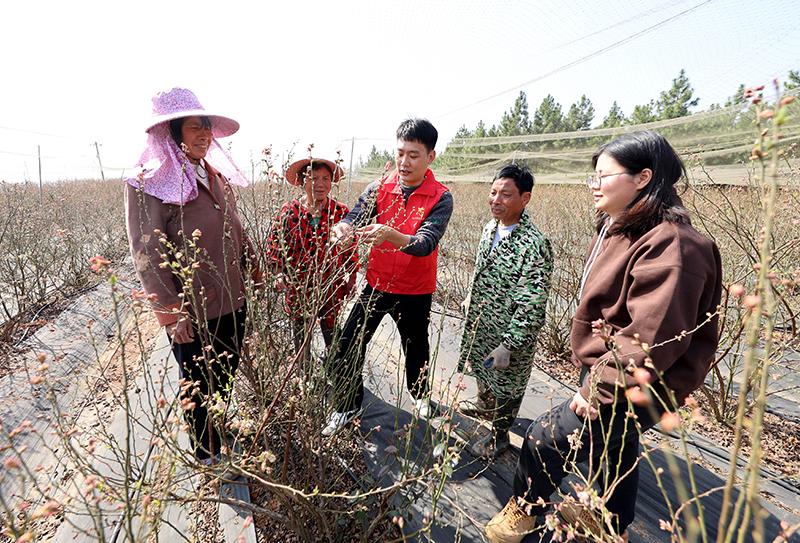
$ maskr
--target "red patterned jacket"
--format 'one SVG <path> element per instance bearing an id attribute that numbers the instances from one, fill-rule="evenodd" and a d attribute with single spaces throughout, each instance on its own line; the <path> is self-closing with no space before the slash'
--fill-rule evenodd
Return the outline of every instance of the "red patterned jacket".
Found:
<path id="1" fill-rule="evenodd" d="M 329 229 L 345 217 L 349 210 L 346 205 L 329 197 L 317 220 L 306 206 L 296 198 L 284 205 L 274 220 L 268 240 L 267 261 L 274 271 L 283 273 L 287 287 L 286 296 L 286 309 L 290 316 L 297 318 L 318 314 L 324 318 L 335 319 L 336 314 L 348 292 L 348 281 L 357 268 L 358 257 L 355 243 L 344 247 L 339 245 L 329 246 Z"/>

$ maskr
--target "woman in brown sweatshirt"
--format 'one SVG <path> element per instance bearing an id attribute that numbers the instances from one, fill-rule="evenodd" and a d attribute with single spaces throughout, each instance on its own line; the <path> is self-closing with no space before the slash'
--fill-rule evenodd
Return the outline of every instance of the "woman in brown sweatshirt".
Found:
<path id="1" fill-rule="evenodd" d="M 190 436 L 196 458 L 207 466 L 219 462 L 222 444 L 220 424 L 209 416 L 209 405 L 215 404 L 225 410 L 245 333 L 245 279 L 258 277 L 244 270 L 255 261 L 237 211 L 232 184 L 243 186 L 248 183 L 216 138 L 232 135 L 240 126 L 235 120 L 205 111 L 193 93 L 186 89 L 176 88 L 153 97 L 154 116 L 147 125 L 148 142 L 139 162 L 141 171 L 127 180 L 126 195 L 128 237 L 135 268 L 160 324 L 165 327 L 185 385 L 181 387 L 180 407 L 192 429 Z"/>
<path id="2" fill-rule="evenodd" d="M 597 511 L 583 510 L 579 529 L 594 540 L 611 531 L 627 539 L 626 528 L 634 519 L 638 480 L 639 435 L 659 422 L 664 413 L 677 409 L 691 392 L 703 383 L 717 348 L 718 309 L 722 276 L 720 256 L 715 244 L 693 228 L 674 186 L 685 174 L 684 165 L 666 139 L 651 130 L 626 134 L 599 148 L 592 161 L 596 173 L 588 178 L 597 216 L 597 234 L 590 244 L 571 332 L 572 361 L 582 368 L 580 388 L 573 398 L 545 413 L 529 427 L 519 458 L 514 481 L 514 494 L 507 506 L 486 525 L 486 536 L 492 542 L 518 542 L 535 527 L 535 517 L 544 515 L 547 501 L 566 475 L 570 464 L 589 461 L 593 471 L 605 470 L 597 479 L 612 521 L 604 526 Z M 563 507 L 560 514 L 570 523 L 576 522 L 578 509 Z"/>

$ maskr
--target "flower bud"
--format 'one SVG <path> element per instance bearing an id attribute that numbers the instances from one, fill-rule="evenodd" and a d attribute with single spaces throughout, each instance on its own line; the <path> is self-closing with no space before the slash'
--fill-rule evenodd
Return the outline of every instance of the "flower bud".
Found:
<path id="1" fill-rule="evenodd" d="M 740 298 L 745 294 L 745 289 L 743 285 L 736 283 L 729 286 L 729 294 L 735 297 Z"/>
<path id="2" fill-rule="evenodd" d="M 663 430 L 667 432 L 670 432 L 680 427 L 681 421 L 680 415 L 676 413 L 672 412 L 665 412 L 662 416 L 660 421 L 660 425 Z"/>
<path id="3" fill-rule="evenodd" d="M 756 295 L 748 295 L 744 297 L 742 304 L 747 308 L 751 310 L 760 305 L 761 301 L 760 296 Z"/>
<path id="4" fill-rule="evenodd" d="M 632 387 L 634 388 L 627 389 L 625 393 L 627 399 L 631 401 L 634 405 L 641 406 L 646 406 L 650 404 L 650 400 L 648 396 L 641 388 L 637 387 Z"/>

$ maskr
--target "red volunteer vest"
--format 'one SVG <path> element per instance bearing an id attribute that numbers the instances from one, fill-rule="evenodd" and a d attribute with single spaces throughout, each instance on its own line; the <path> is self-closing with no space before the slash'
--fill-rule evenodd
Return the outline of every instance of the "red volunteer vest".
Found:
<path id="1" fill-rule="evenodd" d="M 367 281 L 370 286 L 379 291 L 395 294 L 430 294 L 435 291 L 438 256 L 438 247 L 429 255 L 422 257 L 409 255 L 401 251 L 387 241 L 380 245 L 372 248 L 367 265 Z M 404 201 L 397 172 L 380 185 L 376 195 L 377 223 L 388 225 L 405 234 L 414 235 L 437 202 L 448 189 L 436 180 L 432 171 L 428 168 L 422 183 L 409 197 L 407 205 Z"/>

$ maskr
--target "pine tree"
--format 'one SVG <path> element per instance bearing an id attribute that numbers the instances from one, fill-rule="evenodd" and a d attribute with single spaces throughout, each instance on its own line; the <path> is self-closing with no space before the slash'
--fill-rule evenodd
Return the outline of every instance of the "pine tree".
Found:
<path id="1" fill-rule="evenodd" d="M 515 101 L 511 109 L 504 113 L 500 122 L 499 129 L 500 135 L 507 136 L 526 134 L 530 133 L 530 122 L 528 108 L 527 97 L 525 93 L 521 91 Z"/>
<path id="2" fill-rule="evenodd" d="M 742 82 L 738 87 L 736 92 L 726 100 L 725 105 L 727 107 L 738 105 L 744 105 L 747 101 L 744 97 L 745 86 Z"/>
<path id="3" fill-rule="evenodd" d="M 686 74 L 685 70 L 681 69 L 678 76 L 672 82 L 672 86 L 667 91 L 661 92 L 655 108 L 657 118 L 663 120 L 686 116 L 690 114 L 689 109 L 697 105 L 700 98 L 693 98 L 693 90 Z"/>
<path id="4" fill-rule="evenodd" d="M 474 130 L 470 132 L 470 138 L 484 138 L 488 136 L 488 134 L 485 125 L 482 120 L 479 120 Z M 482 151 L 481 147 L 468 146 L 462 149 L 465 152 L 473 153 Z M 456 136 L 458 138 L 458 132 Z"/>
<path id="5" fill-rule="evenodd" d="M 622 126 L 627 121 L 622 110 L 616 101 L 614 101 L 611 106 L 608 113 L 599 128 L 613 128 Z"/>
<path id="6" fill-rule="evenodd" d="M 536 134 L 551 133 L 557 132 L 561 130 L 564 123 L 563 115 L 561 105 L 556 102 L 554 97 L 548 94 L 542 101 L 534 115 L 532 129 L 532 133 Z"/>
<path id="7" fill-rule="evenodd" d="M 800 71 L 796 70 L 790 70 L 787 76 L 787 80 L 784 84 L 784 90 L 788 91 L 796 89 L 800 86 Z"/>
<path id="8" fill-rule="evenodd" d="M 633 111 L 628 119 L 626 124 L 630 125 L 634 125 L 652 122 L 657 120 L 655 112 L 655 103 L 651 100 L 648 104 L 638 105 L 634 107 Z"/>
<path id="9" fill-rule="evenodd" d="M 362 162 L 360 166 L 367 168 L 383 168 L 386 162 L 394 159 L 393 155 L 387 150 L 378 151 L 375 145 L 373 145 L 367 157 L 366 161 Z"/>
<path id="10" fill-rule="evenodd" d="M 595 112 L 592 102 L 583 94 L 577 103 L 572 103 L 564 120 L 563 130 L 568 131 L 586 130 L 590 128 Z"/>
<path id="11" fill-rule="evenodd" d="M 472 137 L 472 133 L 470 131 L 466 126 L 462 124 L 460 128 L 459 128 L 454 136 L 454 139 L 464 139 Z"/>

